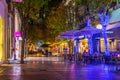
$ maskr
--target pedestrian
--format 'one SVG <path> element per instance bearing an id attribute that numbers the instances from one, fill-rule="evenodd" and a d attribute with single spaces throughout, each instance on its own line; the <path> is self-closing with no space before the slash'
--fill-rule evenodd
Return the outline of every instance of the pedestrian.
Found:
<path id="1" fill-rule="evenodd" d="M 46 48 L 45 53 L 46 57 L 48 57 L 48 53 L 49 54 L 47 49 Z"/>

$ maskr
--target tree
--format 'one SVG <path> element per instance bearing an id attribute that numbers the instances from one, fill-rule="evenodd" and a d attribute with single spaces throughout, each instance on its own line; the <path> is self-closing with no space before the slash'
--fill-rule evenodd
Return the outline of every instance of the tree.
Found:
<path id="1" fill-rule="evenodd" d="M 47 24 L 46 18 L 47 19 L 48 19 L 47 16 L 49 16 L 49 11 L 50 13 L 52 9 L 53 11 L 53 7 L 57 7 L 62 0 L 33 0 L 35 1 L 31 0 L 23 0 L 23 2 L 21 3 L 14 3 L 15 7 L 17 7 L 18 11 L 20 12 L 21 18 L 23 22 L 22 23 L 22 27 L 21 29 L 23 41 L 22 39 L 22 50 L 21 59 L 21 63 L 23 63 L 24 53 L 24 47 L 26 43 L 26 41 L 30 40 L 34 42 L 35 42 L 39 39 L 41 39 L 45 41 L 52 41 L 53 39 L 54 38 L 50 39 L 47 39 L 52 37 L 54 36 L 55 39 L 55 32 L 56 34 L 58 29 L 54 28 L 53 28 L 50 26 L 45 25 Z M 54 27 L 56 25 L 58 25 L 61 23 L 55 23 Z M 53 35 L 53 36 L 50 37 L 50 35 Z M 53 31 L 53 33 L 50 32 Z M 57 31 L 54 31 L 55 30 Z M 53 34 L 54 32 L 54 35 Z M 37 34 L 39 35 L 36 35 Z"/>
<path id="2" fill-rule="evenodd" d="M 99 0 L 91 0 L 93 1 L 89 0 L 75 0 L 76 4 L 76 11 L 77 15 L 75 16 L 78 16 L 77 19 L 79 25 L 82 26 L 86 26 L 84 25 L 85 21 L 84 23 L 85 19 L 85 18 L 87 15 L 91 15 L 90 16 L 92 19 L 93 20 L 92 23 L 94 26 L 99 23 L 99 20 L 97 15 L 95 14 L 98 13 L 99 9 L 102 8 L 109 8 L 110 4 L 114 1 L 116 0 L 101 0 L 103 1 Z"/>
<path id="3" fill-rule="evenodd" d="M 25 62 L 24 61 L 23 58 L 24 60 L 24 48 L 25 44 L 28 39 L 28 35 L 29 23 L 31 18 L 34 20 L 40 20 L 38 19 L 39 15 L 38 12 L 39 14 L 40 9 L 42 9 L 42 7 L 48 5 L 48 2 L 51 0 L 33 0 L 35 1 L 29 0 L 23 0 L 23 2 L 21 3 L 14 3 L 15 6 L 18 10 L 21 16 L 22 22 L 23 20 L 21 29 L 22 35 L 22 39 L 23 37 L 22 44 L 22 50 L 21 59 L 21 63 Z M 45 7 L 44 10 L 47 10 Z M 45 15 L 44 13 L 43 16 Z"/>
<path id="4" fill-rule="evenodd" d="M 45 41 L 46 43 L 47 41 L 51 42 L 55 41 L 55 37 L 62 32 L 66 30 L 69 30 L 69 25 L 67 28 L 66 24 L 67 16 L 65 12 L 66 12 L 66 6 L 64 6 L 64 0 L 23 0 L 23 2 L 21 3 L 14 3 L 15 7 L 19 10 L 21 17 L 22 21 L 22 29 L 21 27 L 23 41 L 22 42 L 22 47 L 21 62 L 23 62 L 24 52 L 24 45 L 28 39 L 29 38 L 30 40 L 37 41 L 39 38 Z M 89 14 L 88 12 L 90 12 L 90 14 L 96 13 L 98 11 L 99 7 L 108 7 L 112 0 L 93 0 L 91 3 L 91 0 L 74 0 L 76 5 L 75 9 L 76 19 L 77 24 L 81 24 L 84 19 L 85 16 Z M 71 20 L 72 18 L 74 16 L 71 16 Z M 37 36 L 34 34 L 38 34 Z M 74 14 L 73 12 L 71 15 Z M 33 38 L 34 36 L 34 40 Z"/>
<path id="5" fill-rule="evenodd" d="M 66 18 L 65 11 L 65 7 L 62 1 L 61 3 L 60 3 L 55 7 L 51 8 L 50 14 L 48 16 L 46 20 L 47 27 L 46 32 L 47 30 L 47 41 L 54 42 L 56 37 L 57 36 L 62 32 L 66 30 Z"/>
<path id="6" fill-rule="evenodd" d="M 28 34 L 29 34 L 28 37 L 28 41 L 33 42 L 31 43 L 35 43 L 38 42 L 41 38 L 42 40 L 41 36 L 42 38 L 41 34 L 42 32 L 39 27 L 40 26 L 38 26 L 34 24 L 35 25 L 29 25 Z"/>

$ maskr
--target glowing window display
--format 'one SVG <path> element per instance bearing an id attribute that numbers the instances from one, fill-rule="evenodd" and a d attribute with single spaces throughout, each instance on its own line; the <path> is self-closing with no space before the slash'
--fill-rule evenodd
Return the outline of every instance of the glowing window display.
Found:
<path id="1" fill-rule="evenodd" d="M 3 32 L 4 34 L 4 29 L 3 24 L 4 26 L 3 21 L 3 20 L 1 16 L 0 17 L 0 61 L 2 61 L 4 51 L 3 53 L 3 45 L 4 37 L 2 36 L 4 36 Z"/>
<path id="2" fill-rule="evenodd" d="M 114 39 L 107 38 L 109 39 L 107 39 L 108 43 L 108 48 L 110 52 L 114 52 L 118 50 L 116 50 L 117 46 L 117 41 Z M 101 52 L 105 52 L 104 39 L 100 39 L 100 46 Z"/>
<path id="3" fill-rule="evenodd" d="M 79 49 L 80 53 L 83 53 L 84 51 L 88 52 L 89 47 L 88 49 L 88 39 L 84 39 L 80 41 L 81 43 L 80 44 L 80 48 Z"/>

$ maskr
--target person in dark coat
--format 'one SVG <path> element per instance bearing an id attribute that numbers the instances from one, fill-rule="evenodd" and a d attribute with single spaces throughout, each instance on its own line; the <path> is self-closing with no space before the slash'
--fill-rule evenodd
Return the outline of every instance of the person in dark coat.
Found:
<path id="1" fill-rule="evenodd" d="M 47 58 L 48 56 L 48 50 L 45 50 L 45 54 Z"/>

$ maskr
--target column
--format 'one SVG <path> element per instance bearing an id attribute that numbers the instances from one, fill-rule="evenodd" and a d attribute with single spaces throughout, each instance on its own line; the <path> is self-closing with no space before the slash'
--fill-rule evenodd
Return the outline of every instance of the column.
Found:
<path id="1" fill-rule="evenodd" d="M 90 54 L 93 54 L 93 44 L 92 39 L 92 35 L 90 36 L 89 34 L 88 36 L 87 39 L 88 37 L 88 42 L 89 50 Z"/>
<path id="2" fill-rule="evenodd" d="M 75 57 L 75 61 L 78 61 L 78 57 L 79 51 L 79 39 L 76 39 L 76 48 Z"/>
<path id="3" fill-rule="evenodd" d="M 97 52 L 100 53 L 100 39 L 98 39 L 97 42 Z"/>
<path id="4" fill-rule="evenodd" d="M 105 55 L 107 56 L 111 55 L 109 53 L 108 44 L 106 31 L 106 26 L 103 26 L 103 34 L 102 32 L 104 39 L 105 51 Z"/>
<path id="5" fill-rule="evenodd" d="M 77 39 L 76 42 L 76 52 L 78 55 L 79 51 L 79 39 Z"/>

